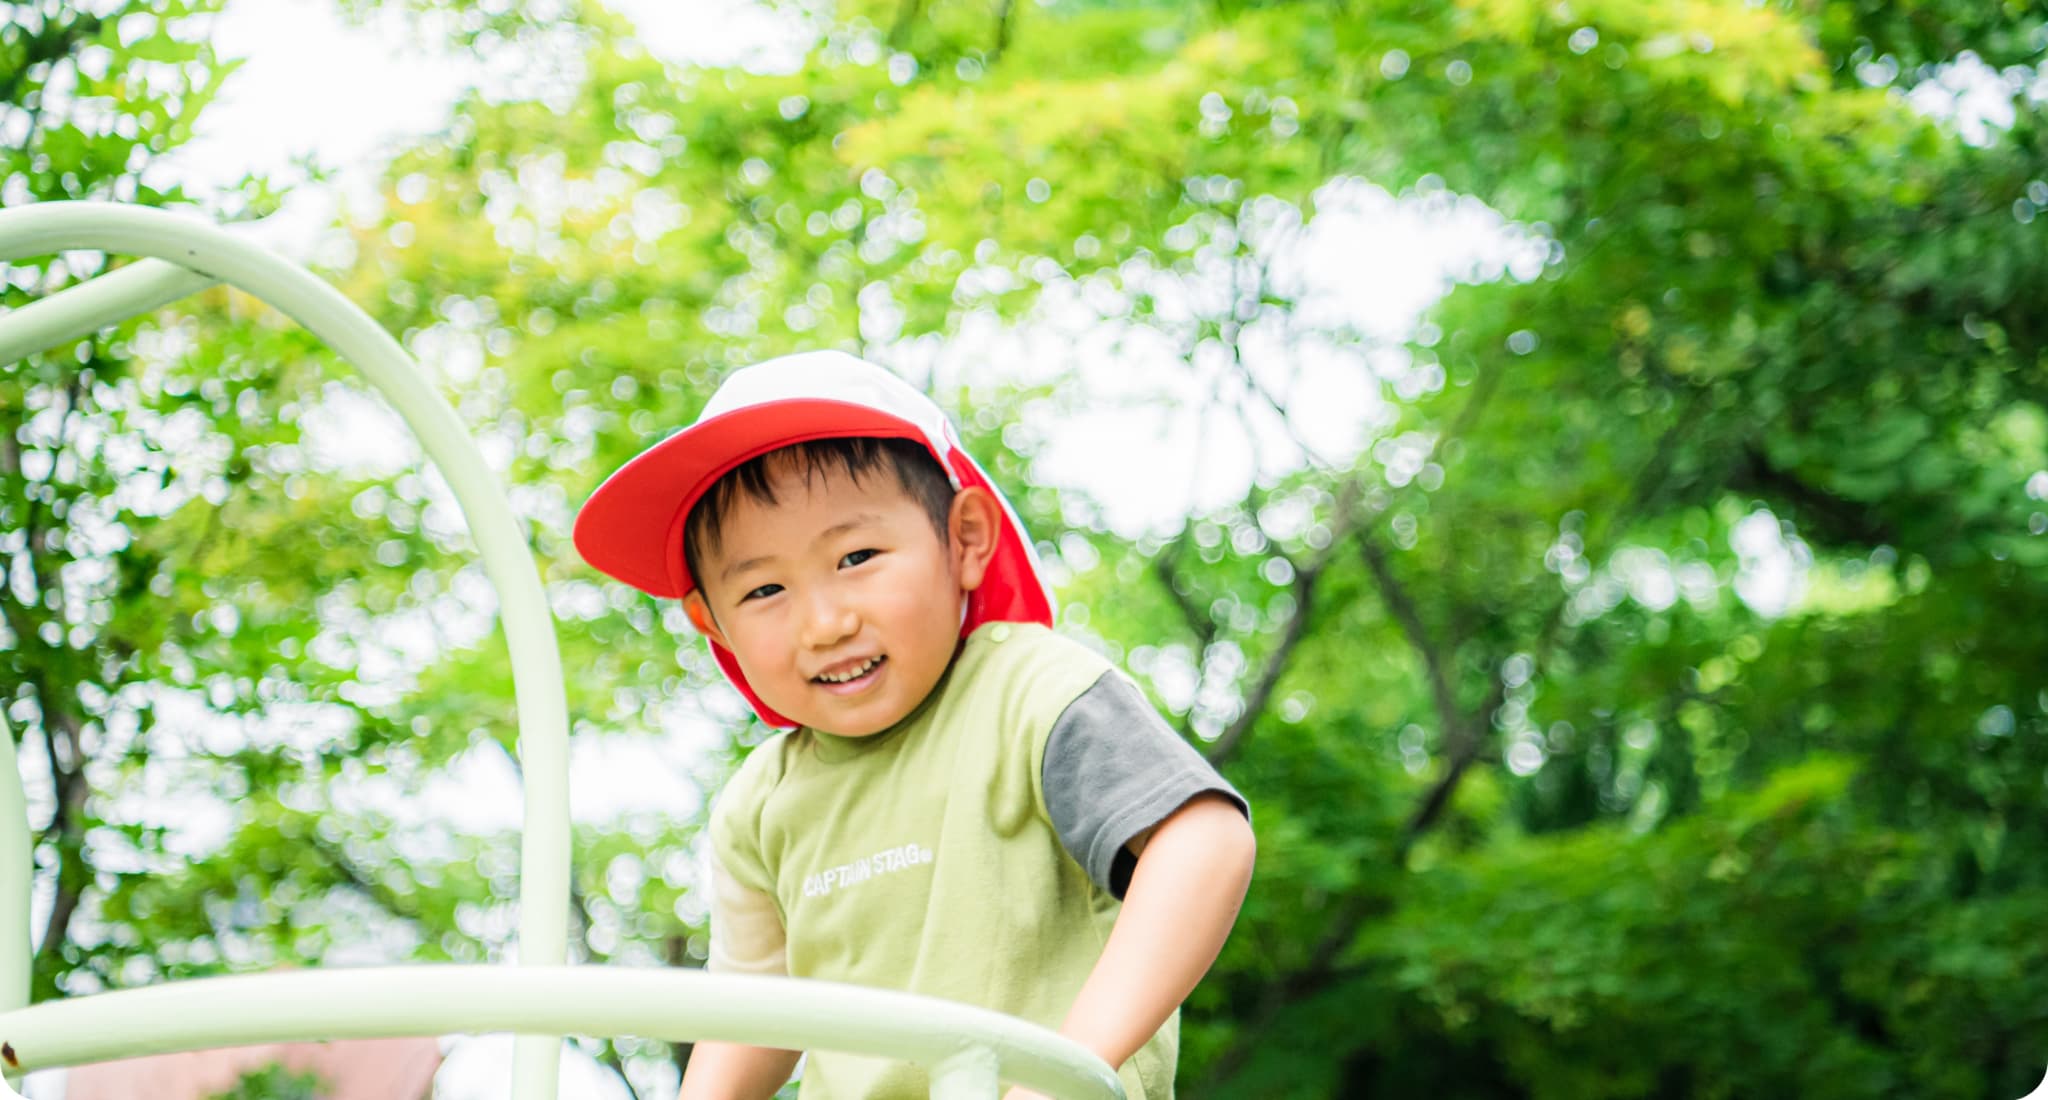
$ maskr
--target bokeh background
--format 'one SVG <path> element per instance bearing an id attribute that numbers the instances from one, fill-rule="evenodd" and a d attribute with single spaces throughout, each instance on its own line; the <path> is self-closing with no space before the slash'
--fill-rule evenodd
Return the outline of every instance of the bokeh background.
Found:
<path id="1" fill-rule="evenodd" d="M 725 370 L 792 349 L 843 347 L 891 366 L 947 406 L 1031 526 L 1057 576 L 1065 630 L 1112 655 L 1255 803 L 1261 866 L 1239 930 L 1186 1011 L 1182 1095 L 1204 1097 L 2020 1097 L 2048 1068 L 2048 227 L 2048 14 L 2023 0 L 1523 0 L 1129 3 L 1112 0 L 896 0 L 603 4 L 593 0 L 0 0 L 0 202 L 128 200 L 229 220 L 301 258 L 401 336 L 481 440 L 529 526 L 562 633 L 576 743 L 574 953 L 615 966 L 700 966 L 705 946 L 698 843 L 706 794 L 761 735 L 672 607 L 600 578 L 568 544 L 573 511 L 606 472 L 691 419 Z M 277 313 L 222 290 L 0 370 L 0 703 L 18 740 L 37 833 L 37 998 L 286 964 L 508 959 L 515 918 L 517 771 L 508 671 L 491 595 L 445 487 L 349 370 Z M 687 1047 L 582 1041 L 569 1067 L 575 1096 L 670 1097 Z M 77 252 L 0 267 L 9 309 L 126 260 Z M 502 1095 L 486 1046 L 454 1044 L 437 1096 Z M 297 73 L 235 103 L 241 63 Z"/>

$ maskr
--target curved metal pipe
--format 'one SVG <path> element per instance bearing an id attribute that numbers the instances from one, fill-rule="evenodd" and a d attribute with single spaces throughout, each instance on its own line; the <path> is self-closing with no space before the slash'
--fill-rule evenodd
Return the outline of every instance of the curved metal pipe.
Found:
<path id="1" fill-rule="evenodd" d="M 498 599 L 512 665 L 525 810 L 522 844 L 519 963 L 556 964 L 566 961 L 570 850 L 567 774 L 567 715 L 559 651 L 545 595 L 523 531 L 504 493 L 459 419 L 390 334 L 336 289 L 296 264 L 207 222 L 158 209 L 93 202 L 47 202 L 0 212 L 0 261 L 79 248 L 153 257 L 241 289 L 287 314 L 356 366 L 404 418 L 447 481 L 462 510 Z M 515 1042 L 515 1100 L 552 1100 L 559 1072 L 560 1039 L 523 1035 Z M 114 289 L 133 308 L 143 308 L 152 296 L 139 278 Z M 111 315 L 114 303 L 97 296 L 87 300 L 96 315 Z M 0 953 L 26 952 L 26 944 L 0 944 Z M 26 829 L 26 821 L 0 821 L 0 829 Z M 27 883 L 0 882 L 0 886 L 26 894 Z M 0 779 L 19 787 L 18 771 Z"/>
<path id="2" fill-rule="evenodd" d="M 25 1069 L 248 1043 L 494 1032 L 537 1032 L 742 1042 L 798 1050 L 820 1049 L 912 1061 L 932 1069 L 934 1097 L 993 1097 L 999 1078 L 1067 1100 L 1125 1100 L 1117 1075 L 1079 1044 L 1011 1016 L 923 996 L 827 982 L 725 975 L 670 969 L 581 966 L 435 965 L 428 966 L 322 969 L 184 981 L 52 1001 L 0 1015 L 0 1039 Z"/>
<path id="3" fill-rule="evenodd" d="M 217 283 L 214 279 L 162 260 L 145 259 L 44 297 L 0 317 L 0 365 L 11 364 L 31 354 L 75 340 L 101 328 L 176 301 Z"/>

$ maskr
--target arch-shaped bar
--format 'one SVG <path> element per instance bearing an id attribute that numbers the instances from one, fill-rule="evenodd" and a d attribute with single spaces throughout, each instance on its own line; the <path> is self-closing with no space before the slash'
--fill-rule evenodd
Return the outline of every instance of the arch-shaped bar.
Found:
<path id="1" fill-rule="evenodd" d="M 116 321 L 173 300 L 178 289 L 225 282 L 289 315 L 360 370 L 404 419 L 455 494 L 498 599 L 513 672 L 524 802 L 520 887 L 519 960 L 528 964 L 558 964 L 566 961 L 569 867 L 567 714 L 558 647 L 542 587 L 524 535 L 504 493 L 457 416 L 391 335 L 332 286 L 287 259 L 201 219 L 152 208 L 95 202 L 53 202 L 0 211 L 0 262 L 74 249 L 150 257 L 204 278 L 204 284 L 154 264 L 136 274 L 120 269 L 0 319 L 0 347 L 22 356 L 82 334 L 77 325 Z M 556 1038 L 522 1037 L 515 1053 L 517 1100 L 546 1100 L 553 1095 L 561 1047 Z M 0 955 L 15 956 L 25 978 L 27 940 L 0 944 Z M 0 890 L 26 894 L 30 883 L 10 880 Z M 0 830 L 27 828 L 24 821 L 0 821 Z M 0 784 L 20 782 L 16 774 L 0 777 Z"/>
<path id="2" fill-rule="evenodd" d="M 0 1014 L 0 1040 L 25 1069 L 244 1043 L 431 1035 L 458 1032 L 560 1033 L 742 1042 L 793 1049 L 822 1049 L 912 1061 L 930 1069 L 937 1100 L 993 1100 L 1000 1079 L 1070 1100 L 1123 1100 L 1116 1074 L 1080 1046 L 1011 1016 L 927 997 L 836 983 L 617 966 L 429 965 L 324 969 L 192 980 L 55 1001 Z"/>
<path id="3" fill-rule="evenodd" d="M 567 714 L 559 651 L 539 575 L 510 503 L 455 414 L 393 338 L 337 290 L 296 264 L 209 222 L 148 207 L 57 201 L 0 212 L 0 262 L 76 249 L 148 257 L 0 317 L 0 361 L 12 362 L 222 282 L 288 314 L 363 372 L 408 424 L 458 500 L 499 602 L 512 665 L 524 799 L 517 966 L 418 966 L 316 970 L 185 981 L 29 1005 L 31 842 L 11 729 L 0 712 L 0 1041 L 9 1072 L 113 1058 L 261 1042 L 507 1031 L 515 1034 L 513 1100 L 553 1100 L 563 1035 L 634 1035 L 675 1041 L 722 1040 L 903 1058 L 931 1068 L 933 1096 L 954 1100 L 994 1100 L 1000 1078 L 1073 1100 L 1124 1100 L 1115 1072 L 1080 1046 L 1037 1026 L 989 1011 L 918 996 L 827 983 L 566 964 L 569 858 Z"/>

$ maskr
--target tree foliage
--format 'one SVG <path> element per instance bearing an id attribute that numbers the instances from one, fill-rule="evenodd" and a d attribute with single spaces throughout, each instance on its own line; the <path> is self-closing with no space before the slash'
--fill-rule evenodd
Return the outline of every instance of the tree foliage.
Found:
<path id="1" fill-rule="evenodd" d="M 724 369 L 798 347 L 842 346 L 894 364 L 949 406 L 1060 570 L 1067 628 L 1119 658 L 1254 801 L 1261 871 L 1237 934 L 1188 1010 L 1182 1089 L 1191 1096 L 2020 1096 L 2048 1061 L 2047 904 L 2048 705 L 2037 624 L 2048 619 L 2048 340 L 2033 290 L 2048 280 L 2042 96 L 2016 92 L 2013 121 L 1977 145 L 1908 106 L 1903 92 L 1969 53 L 2023 85 L 2048 48 L 2042 16 L 2026 5 L 1735 0 L 1173 5 L 847 0 L 794 73 L 665 65 L 604 9 L 400 4 L 459 48 L 575 48 L 573 97 L 467 96 L 443 133 L 398 153 L 330 275 L 435 371 L 516 494 L 559 616 L 580 742 L 710 746 L 701 782 L 759 738 L 672 608 L 598 579 L 567 544 L 572 511 L 606 472 L 693 417 Z M 513 760 L 508 676 L 465 538 L 437 481 L 410 462 L 353 463 L 318 453 L 315 428 L 355 392 L 303 334 L 237 296 L 222 294 L 6 368 L 0 381 L 8 712 L 43 797 L 38 861 L 50 885 L 38 995 L 334 957 L 496 958 L 509 933 L 513 838 L 439 830 L 417 800 Z M 149 173 L 232 66 L 176 27 L 200 7 L 138 1 L 103 17 L 10 4 L 6 51 L 7 203 L 87 196 L 181 203 Z M 1178 400 L 1259 453 L 1245 497 L 1136 535 L 1101 501 L 1041 484 L 1048 423 L 1099 406 L 1115 372 L 1163 360 L 1171 377 L 1128 401 Z M 1500 248 L 1395 340 L 1318 300 L 1299 265 L 1344 190 L 1374 185 L 1439 220 L 1477 199 L 1509 220 Z M 678 790 L 673 809 L 587 823 L 578 831 L 578 952 L 591 960 L 690 966 L 704 947 L 691 866 L 699 795 Z M 1333 455 L 1300 434 L 1320 393 L 1302 363 L 1337 359 L 1368 392 L 1353 448 Z M 592 1047 L 648 1096 L 687 1052 L 631 1041 Z M 67 256 L 9 270 L 8 305 L 92 273 Z M 198 836 L 153 805 L 177 793 L 222 807 Z M 187 83 L 172 93 L 138 75 L 169 63 Z M 1351 265 L 1394 263 L 1366 241 Z"/>

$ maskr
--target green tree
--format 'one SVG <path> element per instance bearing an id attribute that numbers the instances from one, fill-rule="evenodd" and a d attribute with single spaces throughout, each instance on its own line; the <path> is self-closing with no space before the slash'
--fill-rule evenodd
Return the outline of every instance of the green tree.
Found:
<path id="1" fill-rule="evenodd" d="M 1248 1095 L 1351 1094 L 1392 1086 L 1554 1095 L 1672 1092 L 1971 1093 L 2030 1085 L 2043 1028 L 2037 995 L 1961 975 L 2024 975 L 2038 956 L 2011 920 L 2042 902 L 2015 799 L 2039 797 L 2041 714 L 2026 639 L 1982 630 L 1994 607 L 2023 622 L 2038 598 L 2041 343 L 2021 290 L 2042 272 L 2027 190 L 2042 168 L 2032 105 L 1987 148 L 1970 147 L 1851 70 L 1875 56 L 1924 79 L 1934 36 L 1901 37 L 1901 10 L 1499 3 L 1436 10 L 1377 5 L 1335 22 L 1313 4 L 1192 12 L 1121 6 L 845 8 L 800 74 L 673 73 L 634 52 L 592 56 L 590 94 L 568 112 L 466 110 L 449 140 L 394 168 L 430 196 L 391 213 L 434 244 L 378 252 L 423 304 L 490 285 L 505 317 L 504 415 L 547 440 L 521 474 L 578 501 L 601 473 L 690 417 L 718 369 L 795 345 L 843 344 L 887 357 L 999 316 L 1024 340 L 1048 291 L 1109 290 L 1103 320 L 1171 341 L 1195 376 L 1227 363 L 1247 418 L 1316 398 L 1264 385 L 1253 338 L 1278 330 L 1287 349 L 1360 339 L 1304 317 L 1261 234 L 1277 209 L 1312 216 L 1318 186 L 1354 174 L 1416 197 L 1474 194 L 1532 230 L 1550 254 L 1533 278 L 1486 281 L 1448 296 L 1381 384 L 1390 414 L 1356 464 L 1308 465 L 1167 540 L 1118 538 L 1085 500 L 1028 489 L 1029 435 L 1003 430 L 1036 401 L 1087 403 L 1085 391 L 942 391 L 1073 573 L 1065 594 L 1093 634 L 1143 673 L 1194 664 L 1195 699 L 1160 696 L 1255 795 L 1266 859 L 1242 934 L 1191 1010 L 1189 1090 Z M 636 650 L 598 617 L 593 679 L 653 706 L 680 686 L 664 673 L 673 625 Z M 1761 610 L 1740 598 L 1745 541 L 1761 526 L 1812 563 L 1804 601 Z M 474 269 L 442 262 L 482 214 L 502 251 Z M 1549 834 L 1577 835 L 1593 889 L 1564 888 Z M 1727 957 L 1676 950 L 1669 932 L 1746 928 Z M 1631 958 L 1567 950 L 1634 934 L 1659 938 Z M 1922 995 L 1955 1011 L 1943 1029 L 1902 1023 Z M 1647 930 L 1592 903 L 1634 889 Z M 1220 279 L 1233 290 L 1192 316 L 1177 297 Z M 1474 969 L 1467 1002 L 1440 967 L 1455 947 Z M 1802 777 L 1794 803 L 1756 802 L 1777 774 Z M 556 180 L 590 183 L 583 206 L 548 204 Z M 1784 812 L 1798 844 L 1741 824 Z M 1991 37 L 2033 43 L 2038 23 L 2022 16 Z M 1526 928 L 1499 907 L 1546 896 Z M 540 534 L 543 553 L 565 561 L 560 527 Z M 1667 866 L 1690 875 L 1640 893 Z M 1961 926 L 1981 938 L 1951 962 Z M 1440 937 L 1396 936 L 1412 920 Z"/>
<path id="2" fill-rule="evenodd" d="M 435 369 L 516 490 L 561 623 L 578 739 L 711 745 L 704 782 L 760 738 L 672 608 L 597 579 L 567 544 L 572 511 L 608 470 L 693 417 L 725 368 L 798 347 L 843 346 L 899 365 L 950 407 L 1062 572 L 1068 628 L 1113 652 L 1253 798 L 1263 859 L 1238 935 L 1188 1009 L 1182 1091 L 1203 1095 L 2020 1096 L 2048 1057 L 2040 914 L 2048 910 L 2048 702 L 2040 681 L 2048 540 L 2048 353 L 2029 291 L 2046 276 L 2041 99 L 2015 94 L 2015 121 L 1976 146 L 1909 108 L 1900 93 L 1970 50 L 1995 66 L 2038 66 L 2048 42 L 2036 10 L 1943 3 L 1539 2 L 1161 5 L 913 0 L 839 5 L 794 74 L 667 66 L 600 7 L 575 11 L 576 95 L 542 101 L 468 96 L 442 132 L 393 160 L 380 215 L 347 227 L 353 255 L 329 274 Z M 349 398 L 300 334 L 219 294 L 166 318 L 5 369 L 12 443 L 7 662 L 27 755 L 75 768 L 83 809 L 46 835 L 40 857 L 95 921 L 45 944 L 44 993 L 360 950 L 428 958 L 488 958 L 505 943 L 510 837 L 435 838 L 332 794 L 371 781 L 416 794 L 452 766 L 510 753 L 510 688 L 460 530 L 418 472 L 338 469 L 305 452 L 303 423 Z M 1319 399 L 1291 364 L 1340 354 L 1377 394 L 1355 455 L 1282 444 L 1242 500 L 1134 538 L 1086 494 L 1038 486 L 1043 424 L 1100 400 L 1086 372 L 1035 370 L 1006 385 L 965 359 L 990 342 L 1067 354 L 1141 345 L 1180 364 L 1171 397 L 1270 447 Z M 1500 212 L 1540 262 L 1474 270 L 1394 346 L 1310 301 L 1294 264 L 1336 189 L 1370 185 L 1440 214 L 1470 195 Z M 595 961 L 692 965 L 704 946 L 688 860 L 700 799 L 680 790 L 675 810 L 578 832 L 579 954 Z M 173 695 L 235 724 L 191 756 L 190 785 L 235 798 L 225 841 L 193 851 L 102 797 L 163 763 L 149 741 Z M 412 4 L 466 48 L 522 42 L 536 14 Z M 682 1051 L 633 1040 L 592 1048 L 646 1095 L 671 1086 Z M 63 188 L 29 156 L 7 174 L 55 181 L 35 198 L 120 192 L 101 167 Z M 448 625 L 416 670 L 394 655 L 393 632 L 426 617 Z M 86 525 L 133 469 L 155 468 L 162 492 Z M 1799 566 L 1790 599 L 1758 588 L 1763 554 Z M 74 576 L 121 578 L 104 597 L 52 596 Z"/>

